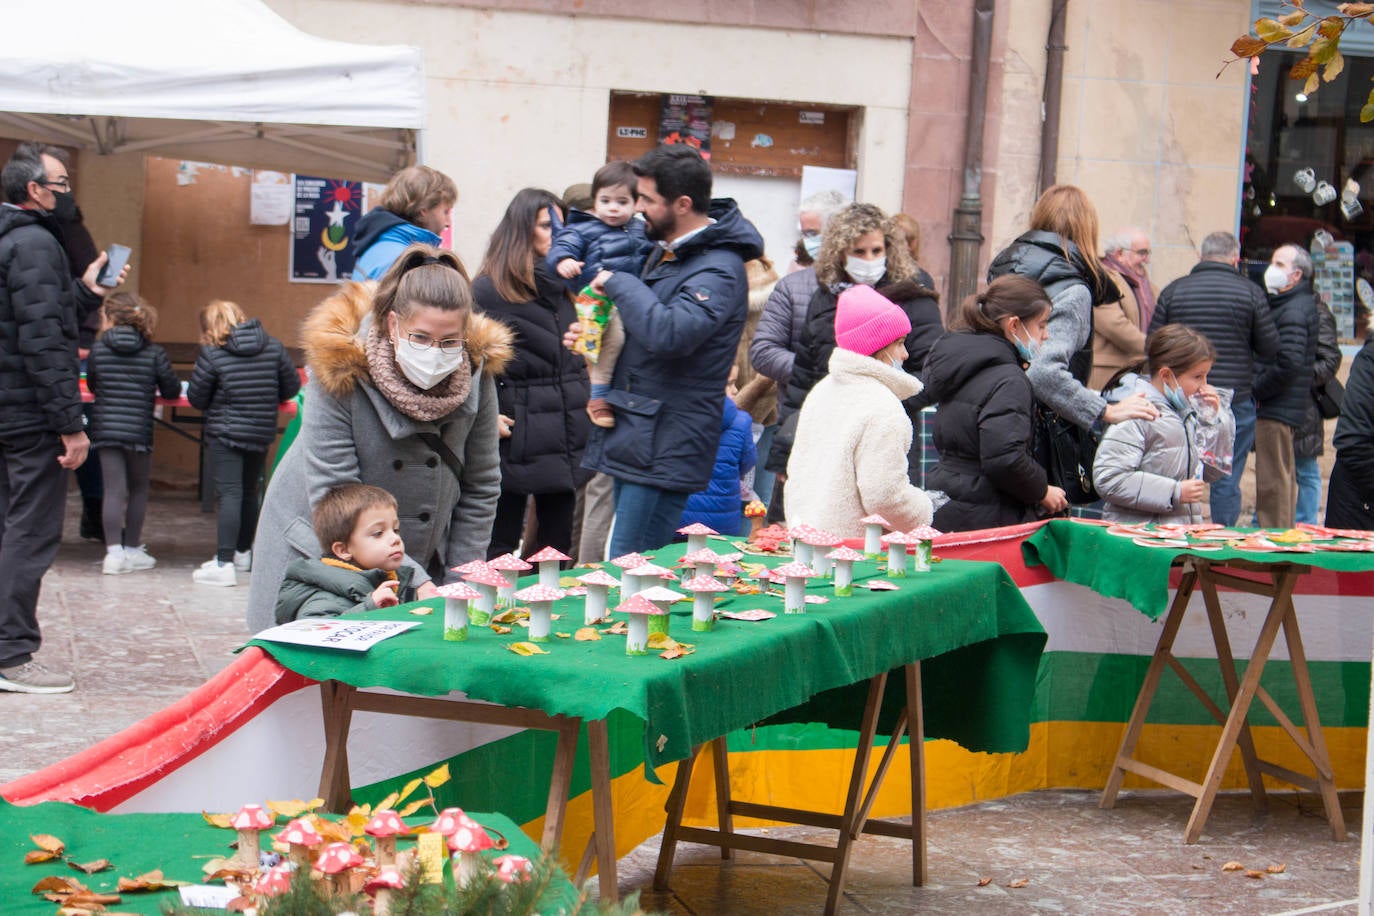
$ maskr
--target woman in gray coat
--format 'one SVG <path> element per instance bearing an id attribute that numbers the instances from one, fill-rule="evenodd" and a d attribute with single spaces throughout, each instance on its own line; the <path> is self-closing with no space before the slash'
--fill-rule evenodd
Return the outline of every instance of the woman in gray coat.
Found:
<path id="1" fill-rule="evenodd" d="M 500 488 L 496 393 L 493 379 L 512 357 L 510 332 L 499 322 L 475 313 L 469 279 L 456 255 L 418 243 L 407 248 L 377 285 L 348 283 L 313 310 L 302 331 L 310 375 L 299 437 L 274 473 L 259 521 L 247 612 L 249 628 L 255 632 L 271 625 L 278 590 L 289 561 L 321 554 L 310 523 L 311 507 L 329 488 L 347 483 L 366 483 L 386 489 L 396 497 L 402 533 L 421 599 L 434 595 L 435 581 L 453 577 L 449 568 L 485 556 Z"/>

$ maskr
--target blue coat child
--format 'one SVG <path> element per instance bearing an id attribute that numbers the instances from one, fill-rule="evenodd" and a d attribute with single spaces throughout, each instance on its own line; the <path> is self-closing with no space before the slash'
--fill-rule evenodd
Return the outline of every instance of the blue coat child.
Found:
<path id="1" fill-rule="evenodd" d="M 749 414 L 739 409 L 728 395 L 724 401 L 720 440 L 710 481 L 705 489 L 692 494 L 688 497 L 681 520 L 682 527 L 699 521 L 725 535 L 741 535 L 743 526 L 741 479 L 756 465 L 757 455 L 752 433 L 752 421 Z"/>
<path id="2" fill-rule="evenodd" d="M 573 209 L 564 223 L 554 211 L 554 239 L 546 259 L 550 271 L 556 275 L 559 262 L 568 258 L 584 263 L 580 276 L 565 281 L 569 289 L 575 294 L 585 288 L 602 269 L 639 276 L 649 253 L 655 245 L 646 238 L 644 221 L 634 217 L 622 226 L 611 226 L 589 212 Z"/>

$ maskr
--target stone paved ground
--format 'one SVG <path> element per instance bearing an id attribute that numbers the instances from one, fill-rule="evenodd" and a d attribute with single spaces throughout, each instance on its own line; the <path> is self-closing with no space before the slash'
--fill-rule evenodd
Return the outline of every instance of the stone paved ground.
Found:
<path id="1" fill-rule="evenodd" d="M 1200 845 L 1183 846 L 1180 839 L 1188 808 L 1186 800 L 1165 792 L 1127 794 L 1112 812 L 1099 811 L 1092 792 L 1052 790 L 931 814 L 929 885 L 909 887 L 909 857 L 895 840 L 865 837 L 856 852 L 841 912 L 848 913 L 1281 913 L 1354 898 L 1358 892 L 1358 843 L 1333 843 L 1312 797 L 1275 793 L 1268 816 L 1255 817 L 1245 796 L 1223 796 Z M 45 583 L 41 609 L 46 641 L 39 658 L 75 670 L 78 686 L 72 694 L 40 697 L 0 693 L 0 783 L 77 752 L 175 700 L 229 663 L 231 650 L 244 639 L 244 589 L 217 589 L 192 584 L 190 571 L 213 553 L 213 517 L 201 514 L 192 493 L 161 491 L 151 507 L 146 541 L 159 562 L 157 570 L 117 577 L 100 575 L 101 547 L 76 539 L 76 498 L 68 504 L 67 539 Z M 656 838 L 621 862 L 621 891 L 644 890 L 647 907 L 677 914 L 818 913 L 825 899 L 822 867 L 795 859 L 740 852 L 735 862 L 722 865 L 717 850 L 682 846 L 670 894 L 651 892 Z M 1256 880 L 1220 871 L 1232 859 L 1254 868 L 1286 863 L 1285 873 Z M 1345 796 L 1347 823 L 1359 829 L 1359 795 Z M 813 831 L 792 827 L 772 832 L 803 840 Z M 1006 886 L 1020 878 L 1028 883 L 1019 889 Z"/>

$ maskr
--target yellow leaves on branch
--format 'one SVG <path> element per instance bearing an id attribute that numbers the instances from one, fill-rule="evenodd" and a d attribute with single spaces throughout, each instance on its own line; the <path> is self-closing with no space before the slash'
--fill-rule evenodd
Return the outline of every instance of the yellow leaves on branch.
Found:
<path id="1" fill-rule="evenodd" d="M 1303 94 L 1310 95 L 1317 91 L 1322 83 L 1334 82 L 1344 71 L 1345 60 L 1339 49 L 1339 43 L 1346 29 L 1358 20 L 1374 24 L 1374 3 L 1342 3 L 1337 6 L 1337 15 L 1319 16 L 1304 9 L 1301 0 L 1297 0 L 1292 11 L 1277 18 L 1260 18 L 1253 23 L 1255 35 L 1243 35 L 1233 42 L 1230 49 L 1234 60 L 1256 58 L 1273 46 L 1281 43 L 1287 47 L 1297 49 L 1306 48 L 1306 53 L 1289 71 L 1290 78 L 1303 81 Z M 1374 121 L 1374 90 L 1360 112 L 1360 122 Z"/>

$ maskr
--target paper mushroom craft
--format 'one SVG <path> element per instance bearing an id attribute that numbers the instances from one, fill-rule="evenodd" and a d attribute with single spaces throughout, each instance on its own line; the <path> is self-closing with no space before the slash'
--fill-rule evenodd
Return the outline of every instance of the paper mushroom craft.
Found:
<path id="1" fill-rule="evenodd" d="M 550 639 L 552 614 L 552 604 L 565 596 L 566 592 L 558 588 L 546 586 L 541 583 L 523 589 L 515 593 L 514 598 L 529 604 L 529 639 L 535 642 L 546 642 Z"/>
<path id="2" fill-rule="evenodd" d="M 394 891 L 401 890 L 404 886 L 404 878 L 400 869 L 394 865 L 382 865 L 375 876 L 368 880 L 364 888 L 367 893 L 374 895 L 373 910 L 374 916 L 390 916 L 391 910 L 391 896 Z"/>
<path id="3" fill-rule="evenodd" d="M 599 569 L 577 578 L 586 586 L 587 592 L 584 608 L 584 625 L 591 625 L 607 616 L 608 598 L 609 589 L 621 584 L 614 577 Z"/>
<path id="4" fill-rule="evenodd" d="M 498 589 L 507 586 L 507 579 L 498 571 L 483 563 L 482 566 L 464 575 L 464 580 L 473 585 L 479 593 L 479 597 L 469 605 L 469 617 L 471 625 L 484 626 L 490 624 L 495 608 Z"/>
<path id="5" fill-rule="evenodd" d="M 480 599 L 482 595 L 479 590 L 463 582 L 445 584 L 437 588 L 437 594 L 445 598 L 445 609 L 443 639 L 450 641 L 467 641 L 470 619 L 469 610 L 471 601 Z"/>
<path id="6" fill-rule="evenodd" d="M 552 547 L 547 546 L 528 558 L 529 562 L 537 565 L 540 584 L 553 588 L 558 588 L 561 570 L 561 563 L 572 559 L 571 557 Z"/>
<path id="7" fill-rule="evenodd" d="M 609 561 L 615 566 L 622 570 L 620 589 L 620 596 L 622 600 L 626 600 L 638 590 L 638 580 L 629 574 L 629 571 L 649 563 L 649 558 L 637 553 L 630 553 Z"/>
<path id="8" fill-rule="evenodd" d="M 887 547 L 888 555 L 887 576 L 891 578 L 907 577 L 907 546 L 916 541 L 908 535 L 899 531 L 894 531 L 882 538 L 882 543 Z"/>
<path id="9" fill-rule="evenodd" d="M 711 576 L 722 559 L 715 551 L 706 548 L 684 554 L 681 561 L 687 568 L 682 578 L 684 583 L 695 576 Z"/>
<path id="10" fill-rule="evenodd" d="M 629 620 L 626 647 L 626 654 L 632 656 L 648 654 L 648 631 L 650 618 L 666 614 L 653 602 L 636 593 L 618 606 L 615 611 L 629 614 Z"/>
<path id="11" fill-rule="evenodd" d="M 376 840 L 376 858 L 378 866 L 386 866 L 394 864 L 396 860 L 396 838 L 409 832 L 407 827 L 395 810 L 389 809 L 378 809 L 364 827 L 364 832 Z"/>
<path id="12" fill-rule="evenodd" d="M 649 633 L 660 632 L 666 635 L 669 631 L 670 609 L 671 605 L 685 598 L 684 595 L 660 585 L 655 585 L 641 590 L 637 595 L 650 601 L 659 608 L 660 614 L 649 619 Z"/>
<path id="13" fill-rule="evenodd" d="M 910 542 L 915 544 L 914 559 L 914 571 L 921 572 L 931 571 L 931 553 L 933 540 L 943 533 L 932 527 L 927 525 L 906 532 Z"/>
<path id="14" fill-rule="evenodd" d="M 520 574 L 533 568 L 532 564 L 526 562 L 513 553 L 509 553 L 490 560 L 487 565 L 499 571 L 506 581 L 505 587 L 497 588 L 497 608 L 507 608 L 513 606 L 515 601 L 514 594 Z"/>
<path id="15" fill-rule="evenodd" d="M 359 855 L 349 842 L 336 842 L 330 844 L 323 849 L 315 863 L 315 868 L 327 877 L 332 897 L 342 897 L 351 893 L 349 872 L 366 861 Z"/>
<path id="16" fill-rule="evenodd" d="M 701 523 L 693 523 L 676 530 L 678 534 L 686 536 L 687 540 L 686 553 L 692 553 L 702 549 L 706 546 L 708 536 L 719 534 L 715 530 Z"/>
<path id="17" fill-rule="evenodd" d="M 818 529 L 813 529 L 804 536 L 804 543 L 810 546 L 812 554 L 811 561 L 812 567 L 818 576 L 830 576 L 831 563 L 827 555 L 829 550 L 843 544 L 843 539 L 833 533 Z"/>
<path id="18" fill-rule="evenodd" d="M 245 804 L 230 820 L 230 826 L 237 831 L 237 851 L 233 861 L 237 866 L 247 869 L 255 869 L 259 867 L 260 859 L 260 832 L 273 826 L 275 821 L 274 815 L 258 804 Z"/>
<path id="19" fill-rule="evenodd" d="M 792 550 L 793 557 L 796 562 L 803 563 L 810 565 L 813 560 L 814 548 L 808 539 L 819 531 L 812 526 L 803 524 L 789 529 L 788 534 L 793 541 Z"/>
<path id="20" fill-rule="evenodd" d="M 882 537 L 885 530 L 891 527 L 890 523 L 883 517 L 877 514 L 872 514 L 860 519 L 860 523 L 864 526 L 864 545 L 863 552 L 868 558 L 875 559 L 880 558 L 883 553 Z"/>
<path id="21" fill-rule="evenodd" d="M 788 614 L 805 613 L 805 588 L 806 580 L 816 576 L 814 569 L 809 565 L 798 560 L 777 568 L 773 572 L 774 578 L 781 577 L 785 580 L 784 611 Z"/>
<path id="22" fill-rule="evenodd" d="M 453 572 L 458 573 L 461 577 L 465 577 L 470 573 L 483 568 L 487 566 L 487 562 L 482 559 L 477 559 L 451 568 Z"/>
<path id="23" fill-rule="evenodd" d="M 481 877 L 482 867 L 481 852 L 495 847 L 492 839 L 480 825 L 463 814 L 459 828 L 448 837 L 448 846 L 453 858 L 455 883 L 460 887 L 465 886 Z"/>
<path id="24" fill-rule="evenodd" d="M 497 878 L 508 884 L 525 882 L 531 879 L 533 872 L 533 866 L 530 860 L 524 857 L 516 855 L 505 855 L 494 859 L 492 864 L 496 867 Z"/>
<path id="25" fill-rule="evenodd" d="M 728 590 L 726 585 L 707 575 L 699 575 L 684 583 L 683 588 L 693 594 L 693 617 L 692 630 L 697 631 L 711 631 L 714 625 L 714 597 L 716 593 Z"/>
<path id="26" fill-rule="evenodd" d="M 745 570 L 741 567 L 737 561 L 726 559 L 717 565 L 713 577 L 730 587 L 745 574 Z"/>
<path id="27" fill-rule="evenodd" d="M 293 874 L 293 868 L 287 864 L 282 864 L 265 870 L 251 888 L 254 894 L 261 898 L 269 898 L 283 894 L 290 890 Z"/>
<path id="28" fill-rule="evenodd" d="M 648 561 L 624 571 L 622 577 L 621 597 L 623 599 L 661 582 L 664 578 L 676 579 L 672 571 Z"/>
<path id="29" fill-rule="evenodd" d="M 846 597 L 853 595 L 853 566 L 854 562 L 865 559 L 864 554 L 846 546 L 842 546 L 826 555 L 835 564 L 834 571 L 834 594 L 838 597 Z"/>
<path id="30" fill-rule="evenodd" d="M 462 818 L 466 817 L 465 813 L 461 808 L 451 807 L 442 810 L 430 826 L 428 831 L 447 837 L 452 835 L 461 825 Z"/>
<path id="31" fill-rule="evenodd" d="M 323 843 L 323 838 L 316 830 L 311 822 L 305 818 L 298 818 L 289 822 L 282 831 L 275 836 L 275 840 L 288 846 L 290 861 L 298 867 L 311 867 L 311 849 Z"/>

